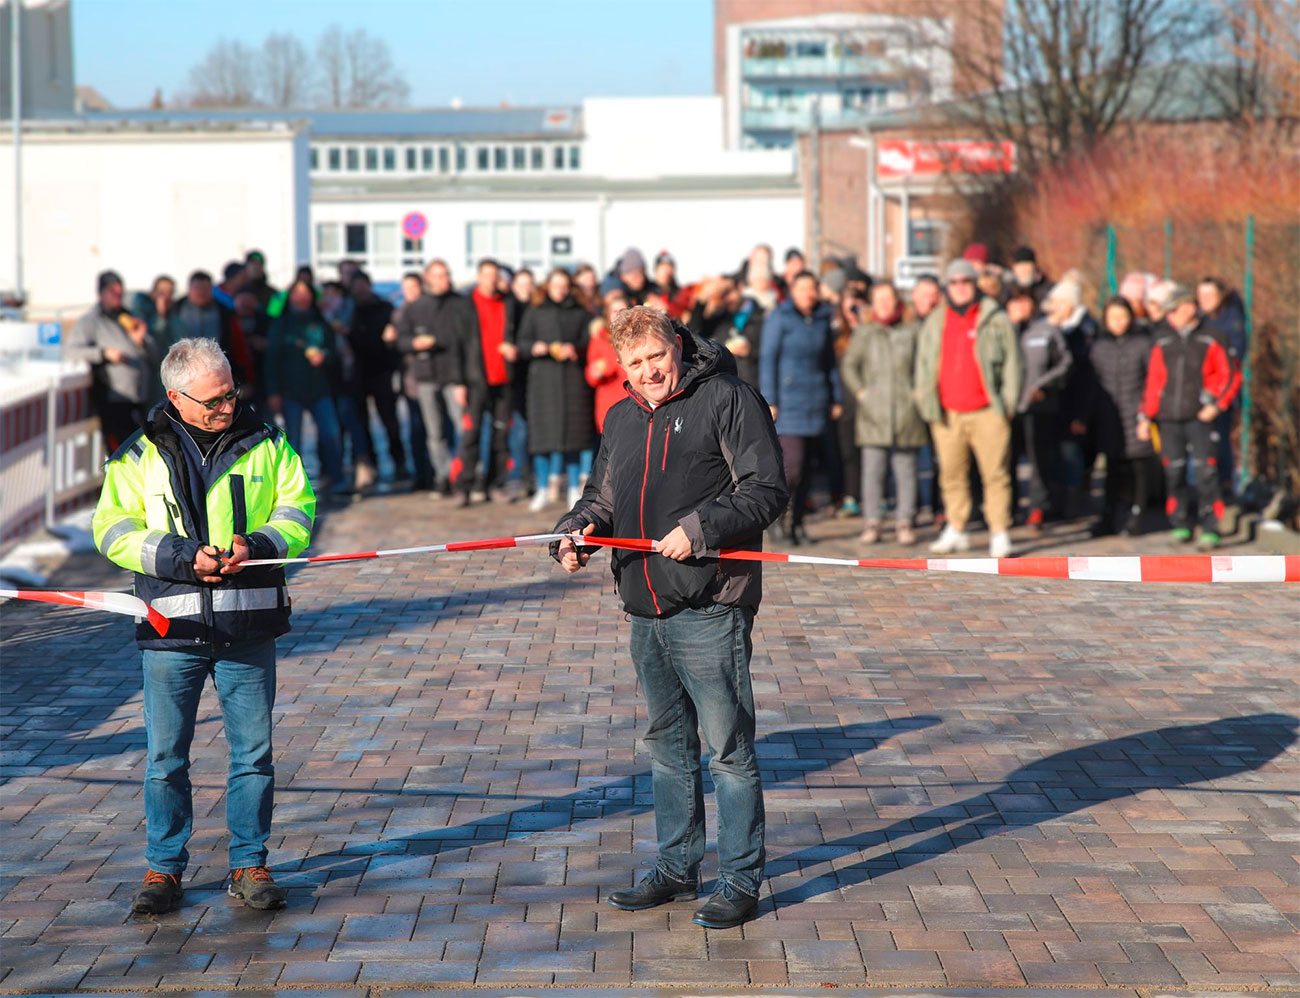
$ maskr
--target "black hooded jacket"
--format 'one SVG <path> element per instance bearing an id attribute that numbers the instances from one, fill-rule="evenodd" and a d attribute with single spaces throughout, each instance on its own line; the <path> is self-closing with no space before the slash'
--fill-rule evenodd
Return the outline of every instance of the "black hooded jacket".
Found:
<path id="1" fill-rule="evenodd" d="M 557 524 L 556 531 L 577 531 L 594 523 L 596 535 L 660 539 L 680 525 L 692 543 L 693 556 L 679 563 L 655 553 L 612 550 L 611 557 L 616 586 L 627 612 L 644 617 L 667 617 L 686 607 L 700 608 L 715 603 L 756 608 L 761 600 L 761 563 L 698 556 L 722 548 L 761 550 L 763 531 L 782 513 L 789 498 L 779 446 L 769 410 L 757 391 L 737 378 L 734 358 L 725 349 L 677 324 L 683 343 L 683 371 L 677 391 L 656 408 L 632 392 L 609 410 L 594 468 L 580 502 Z"/>

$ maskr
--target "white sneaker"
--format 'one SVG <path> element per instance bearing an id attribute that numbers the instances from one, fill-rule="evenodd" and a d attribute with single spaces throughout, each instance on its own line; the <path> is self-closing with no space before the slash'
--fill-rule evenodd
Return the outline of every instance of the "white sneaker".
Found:
<path id="1" fill-rule="evenodd" d="M 529 504 L 529 510 L 533 512 L 539 512 L 543 510 L 547 507 L 549 499 L 546 488 L 539 488 L 535 493 Z"/>
<path id="2" fill-rule="evenodd" d="M 1010 557 L 1012 549 L 1009 534 L 1005 532 L 991 533 L 989 545 L 989 557 L 998 559 Z"/>
<path id="3" fill-rule="evenodd" d="M 945 526 L 938 539 L 930 545 L 930 552 L 938 554 L 948 554 L 968 551 L 970 547 L 970 538 L 966 532 L 956 530 L 950 526 Z"/>

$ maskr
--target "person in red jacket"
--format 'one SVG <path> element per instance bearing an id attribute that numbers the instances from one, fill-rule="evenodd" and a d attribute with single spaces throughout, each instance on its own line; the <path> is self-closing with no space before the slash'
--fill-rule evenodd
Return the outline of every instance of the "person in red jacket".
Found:
<path id="1" fill-rule="evenodd" d="M 626 396 L 625 384 L 627 377 L 610 339 L 609 327 L 615 315 L 628 307 L 627 297 L 617 288 L 606 296 L 603 303 L 603 317 L 592 320 L 591 335 L 587 350 L 585 372 L 586 381 L 595 391 L 594 403 L 597 434 L 603 433 L 605 415 L 612 406 Z"/>
<path id="2" fill-rule="evenodd" d="M 1173 285 L 1159 304 L 1165 309 L 1165 328 L 1153 344 L 1137 431 L 1139 440 L 1152 439 L 1151 421 L 1156 421 L 1168 495 L 1166 509 L 1173 524 L 1172 539 L 1183 544 L 1191 540 L 1193 524 L 1199 521 L 1201 530 L 1198 544 L 1203 550 L 1219 546 L 1219 521 L 1224 509 L 1218 493 L 1217 464 L 1218 432 L 1214 425 L 1219 414 L 1230 406 L 1241 381 L 1222 338 L 1201 323 L 1193 294 L 1184 288 Z M 1195 505 L 1191 504 L 1187 476 L 1188 452 L 1197 496 Z"/>

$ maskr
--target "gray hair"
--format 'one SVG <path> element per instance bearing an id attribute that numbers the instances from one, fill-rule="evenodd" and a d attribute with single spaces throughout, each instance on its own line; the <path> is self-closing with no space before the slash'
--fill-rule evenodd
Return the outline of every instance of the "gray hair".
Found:
<path id="1" fill-rule="evenodd" d="M 210 338 L 186 338 L 178 341 L 170 348 L 161 365 L 161 380 L 166 390 L 185 391 L 195 379 L 205 374 L 216 372 L 231 373 L 229 362 L 218 343 Z"/>

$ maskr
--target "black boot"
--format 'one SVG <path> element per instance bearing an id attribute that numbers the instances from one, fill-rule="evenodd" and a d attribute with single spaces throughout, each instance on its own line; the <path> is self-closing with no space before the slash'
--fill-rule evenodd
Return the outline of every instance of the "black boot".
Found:
<path id="1" fill-rule="evenodd" d="M 608 904 L 621 910 L 632 911 L 648 909 L 672 901 L 694 900 L 698 895 L 698 883 L 694 881 L 677 881 L 657 866 L 631 890 L 611 892 L 606 899 Z"/>

